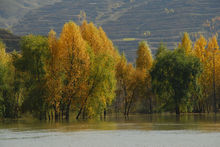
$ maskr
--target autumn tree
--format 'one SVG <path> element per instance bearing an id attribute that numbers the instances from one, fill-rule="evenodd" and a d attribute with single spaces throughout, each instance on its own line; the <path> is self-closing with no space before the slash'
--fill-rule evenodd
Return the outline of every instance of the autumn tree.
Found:
<path id="1" fill-rule="evenodd" d="M 88 24 L 85 20 L 80 28 L 83 39 L 88 43 L 90 49 L 90 56 L 91 60 L 90 65 L 90 72 L 88 88 L 86 91 L 86 95 L 81 102 L 81 104 L 79 108 L 79 111 L 76 118 L 79 119 L 79 118 L 83 111 L 83 114 L 87 113 L 86 115 L 90 117 L 90 116 L 100 114 L 104 111 L 105 115 L 106 114 L 107 106 L 110 105 L 114 97 L 115 93 L 115 87 L 116 83 L 115 76 L 115 68 L 117 56 L 117 52 L 113 46 L 112 42 L 110 41 L 105 33 L 102 28 L 97 29 L 92 22 Z"/>
<path id="2" fill-rule="evenodd" d="M 149 70 L 151 67 L 153 63 L 153 59 L 152 56 L 151 51 L 147 43 L 145 42 L 140 42 L 139 45 L 137 53 L 136 66 L 137 69 L 144 71 L 144 72 L 149 71 Z"/>
<path id="3" fill-rule="evenodd" d="M 93 50 L 95 54 L 96 56 L 96 54 L 100 54 L 104 52 L 105 51 L 106 51 L 103 45 L 103 44 L 102 40 L 103 41 L 100 36 L 99 30 L 97 29 L 93 23 L 89 23 L 89 25 L 85 20 L 82 25 L 80 27 L 81 33 L 84 40 L 86 40 L 89 45 Z"/>
<path id="4" fill-rule="evenodd" d="M 102 114 L 106 114 L 107 107 L 110 106 L 112 102 L 115 97 L 116 82 L 115 75 L 115 70 L 114 59 L 110 56 L 105 54 L 101 54 L 93 57 L 93 61 L 90 70 L 90 74 L 89 79 L 88 88 L 86 91 L 86 96 L 82 99 L 78 114 L 77 113 L 76 119 L 79 119 L 80 116 L 83 112 L 83 118 L 88 117 L 86 118 L 90 118 L 96 116 L 102 116 Z"/>
<path id="5" fill-rule="evenodd" d="M 64 87 L 63 88 L 64 96 L 66 104 L 66 119 L 69 119 L 69 115 L 70 105 L 75 102 L 77 98 L 81 98 L 85 95 L 84 91 L 86 91 L 87 87 L 88 80 L 89 74 L 89 69 L 90 61 L 86 43 L 83 39 L 81 35 L 80 28 L 73 22 L 67 22 L 63 27 L 59 40 L 62 65 L 64 69 L 65 77 Z"/>
<path id="6" fill-rule="evenodd" d="M 199 84 L 200 82 L 202 92 L 201 96 L 197 97 L 194 107 L 194 111 L 197 112 L 204 112 L 207 110 L 208 110 L 210 104 L 209 98 L 211 90 L 210 88 L 211 84 L 211 72 L 210 74 L 211 68 L 210 59 L 211 59 L 209 51 L 206 49 L 207 43 L 207 42 L 203 35 L 200 35 L 200 36 L 196 41 L 194 45 L 193 54 L 195 56 L 199 58 L 201 63 L 202 63 L 203 67 L 203 71 L 199 79 Z"/>
<path id="7" fill-rule="evenodd" d="M 136 103 L 138 99 L 137 99 L 140 95 L 139 93 L 142 89 L 144 87 L 140 87 L 143 86 L 141 82 L 145 79 L 144 78 L 143 73 L 135 69 L 131 63 L 128 63 L 126 67 L 124 80 L 125 86 L 126 84 L 124 91 L 125 89 L 124 106 L 124 114 L 125 116 L 129 116 L 129 114 L 133 105 L 134 106 L 135 102 Z"/>
<path id="8" fill-rule="evenodd" d="M 213 36 L 212 39 L 211 37 L 208 43 L 207 49 L 209 53 L 210 56 L 212 56 L 211 68 L 213 70 L 209 70 L 212 71 L 212 83 L 213 87 L 212 85 L 213 93 L 213 112 L 215 112 L 216 114 L 217 110 L 216 107 L 217 103 L 216 96 L 216 84 L 218 84 L 219 87 L 219 80 L 217 83 L 216 79 L 216 74 L 217 76 L 216 72 L 219 73 L 220 73 L 219 71 L 219 61 L 217 60 L 218 62 L 216 62 L 216 56 L 218 60 L 219 58 L 219 46 L 217 40 L 217 36 Z M 216 64 L 217 66 L 217 72 L 216 69 Z"/>
<path id="9" fill-rule="evenodd" d="M 182 41 L 179 45 L 179 48 L 183 48 L 185 52 L 187 55 L 191 54 L 192 50 L 192 42 L 188 33 L 186 31 L 183 35 Z"/>
<path id="10" fill-rule="evenodd" d="M 136 66 L 137 72 L 141 73 L 138 75 L 143 77 L 138 79 L 142 79 L 142 81 L 136 81 L 139 82 L 139 86 L 142 87 L 137 89 L 139 89 L 140 97 L 142 98 L 140 102 L 140 104 L 145 104 L 146 106 L 143 108 L 147 108 L 147 105 L 149 106 L 149 110 L 144 110 L 147 111 L 150 113 L 152 113 L 153 110 L 152 105 L 152 101 L 151 84 L 151 77 L 149 73 L 149 72 L 151 68 L 153 63 L 153 59 L 152 56 L 151 51 L 147 43 L 145 42 L 140 42 L 139 45 L 137 52 Z"/>
<path id="11" fill-rule="evenodd" d="M 216 36 L 214 36 L 211 38 L 209 40 L 208 45 L 206 39 L 201 35 L 199 39 L 195 42 L 193 53 L 195 56 L 199 58 L 203 65 L 203 69 L 204 69 L 199 81 L 202 87 L 202 96 L 199 98 L 197 104 L 196 102 L 197 107 L 197 111 L 202 112 L 209 112 L 213 106 L 212 106 L 214 102 L 213 96 L 214 98 L 214 90 L 217 89 L 213 87 L 215 87 L 214 85 L 215 83 L 217 88 L 218 86 L 218 76 L 219 70 L 218 65 L 219 65 L 218 61 L 219 55 L 219 49 L 217 41 Z"/>
<path id="12" fill-rule="evenodd" d="M 124 106 L 122 105 L 125 101 L 124 98 L 126 94 L 125 93 L 126 86 L 125 83 L 124 79 L 126 72 L 127 65 L 127 61 L 125 56 L 123 52 L 122 54 L 119 61 L 116 66 L 116 76 L 117 82 L 116 99 L 114 105 L 115 105 L 115 109 L 116 113 L 117 113 L 121 112 L 121 108 Z M 124 112 L 125 114 L 125 111 Z"/>
<path id="13" fill-rule="evenodd" d="M 123 112 L 126 117 L 128 116 L 131 111 L 132 107 L 137 102 L 138 94 L 138 90 L 140 82 L 140 81 L 144 81 L 144 79 L 139 79 L 144 77 L 142 72 L 138 72 L 133 66 L 131 63 L 127 63 L 127 61 L 124 54 L 122 54 L 120 59 L 117 65 L 116 66 L 116 71 L 117 85 L 117 89 L 116 93 L 117 95 L 115 103 L 115 106 L 116 112 Z"/>
<path id="14" fill-rule="evenodd" d="M 60 60 L 61 60 L 60 56 L 61 54 L 58 41 L 56 37 L 56 34 L 52 29 L 49 33 L 48 37 L 49 53 L 48 59 L 46 61 L 46 85 L 48 93 L 47 100 L 48 105 L 52 106 L 52 107 L 54 110 L 55 120 L 59 119 L 58 118 L 58 114 L 60 111 L 60 104 L 62 101 L 62 73 L 61 64 Z M 62 112 L 62 115 L 63 117 L 63 113 Z M 63 112 L 63 110 L 61 111 Z M 48 116 L 50 116 L 49 114 Z"/>
<path id="15" fill-rule="evenodd" d="M 119 60 L 119 55 L 112 42 L 107 36 L 103 29 L 101 27 L 97 28 L 93 23 L 87 23 L 85 20 L 80 27 L 80 28 L 82 35 L 83 39 L 86 40 L 89 45 L 93 50 L 95 54 L 95 55 L 100 54 L 108 54 L 114 57 L 115 61 Z"/>

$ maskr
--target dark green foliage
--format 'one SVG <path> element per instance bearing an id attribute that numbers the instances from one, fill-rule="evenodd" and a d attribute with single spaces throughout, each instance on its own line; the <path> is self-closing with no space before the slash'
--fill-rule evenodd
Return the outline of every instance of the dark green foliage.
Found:
<path id="1" fill-rule="evenodd" d="M 180 112 L 180 105 L 185 101 L 190 98 L 191 93 L 194 88 L 199 86 L 197 82 L 197 80 L 202 71 L 202 66 L 200 62 L 196 57 L 190 56 L 186 56 L 182 49 L 176 49 L 178 50 L 170 51 L 165 51 L 158 55 L 151 71 L 153 92 L 158 96 L 163 103 L 163 106 L 165 106 L 165 109 L 169 109 L 173 110 L 175 107 L 176 113 L 177 114 L 181 113 Z"/>
<path id="2" fill-rule="evenodd" d="M 14 88 L 13 90 L 14 84 L 14 80 L 13 78 L 14 74 L 14 70 L 13 66 L 11 62 L 11 58 L 5 51 L 5 46 L 0 40 L 0 117 L 4 117 L 6 118 L 10 117 L 13 118 L 17 116 L 16 111 L 16 100 L 14 94 Z"/>
<path id="3" fill-rule="evenodd" d="M 23 78 L 24 78 L 24 88 L 25 86 L 27 96 L 25 97 L 24 102 L 22 107 L 24 111 L 30 111 L 41 119 L 45 115 L 46 111 L 45 97 L 46 93 L 45 86 L 46 79 L 45 78 L 46 71 L 45 70 L 46 59 L 48 58 L 48 45 L 47 38 L 40 36 L 36 36 L 30 35 L 22 38 L 21 45 L 22 52 L 21 54 L 21 58 L 18 58 L 16 62 L 15 63 L 17 69 L 25 75 Z"/>
<path id="4" fill-rule="evenodd" d="M 13 82 L 12 75 L 13 74 L 11 70 L 6 66 L 8 65 L 2 65 L 4 64 L 0 63 L 0 116 L 6 117 L 15 117 L 15 114 L 13 110 L 15 106 L 15 100 L 12 94 L 13 87 L 12 86 Z"/>
<path id="5" fill-rule="evenodd" d="M 161 54 L 166 51 L 167 51 L 167 48 L 165 44 L 164 43 L 160 43 L 160 44 L 155 55 L 156 58 Z"/>

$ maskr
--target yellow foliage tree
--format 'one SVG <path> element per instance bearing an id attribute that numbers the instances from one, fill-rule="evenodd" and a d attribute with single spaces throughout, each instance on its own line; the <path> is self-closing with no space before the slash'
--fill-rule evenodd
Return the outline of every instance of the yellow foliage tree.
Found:
<path id="1" fill-rule="evenodd" d="M 200 59 L 201 62 L 205 62 L 205 55 L 207 42 L 203 35 L 201 35 L 199 39 L 197 39 L 194 45 L 194 47 L 193 54 Z"/>
<path id="2" fill-rule="evenodd" d="M 219 53 L 220 55 L 219 46 L 217 40 L 217 36 L 213 36 L 213 37 L 209 39 L 208 47 L 207 48 L 210 54 L 211 57 L 212 55 L 212 58 L 210 66 L 211 70 L 210 74 L 212 78 L 212 80 L 211 80 L 213 85 L 211 86 L 213 91 L 213 102 L 212 100 L 213 106 L 213 111 L 216 112 L 216 107 L 217 103 L 216 96 L 216 88 L 219 89 L 220 87 L 220 76 L 219 78 L 220 70 L 220 64 L 219 59 L 220 61 L 220 57 Z M 219 96 L 219 93 L 218 94 Z"/>
<path id="3" fill-rule="evenodd" d="M 139 80 L 137 81 L 139 86 L 138 91 L 139 89 L 139 95 L 141 98 L 139 102 L 142 104 L 150 105 L 149 106 L 149 112 L 152 113 L 152 102 L 151 85 L 151 78 L 149 72 L 151 68 L 153 63 L 153 59 L 152 56 L 151 51 L 147 43 L 145 42 L 140 42 L 137 53 L 136 66 L 137 71 L 139 74 Z M 145 105 L 144 107 L 146 107 Z M 147 96 L 149 97 L 146 97 Z"/>
<path id="4" fill-rule="evenodd" d="M 200 112 L 210 111 L 211 110 L 213 93 L 213 70 L 215 70 L 216 76 L 215 81 L 218 87 L 220 86 L 218 80 L 219 82 L 220 78 L 218 75 L 219 72 L 220 74 L 220 68 L 219 61 L 220 57 L 218 51 L 219 53 L 219 47 L 218 45 L 216 36 L 213 36 L 213 37 L 209 39 L 208 46 L 206 39 L 201 35 L 199 39 L 195 42 L 193 53 L 196 57 L 198 57 L 203 64 L 203 72 L 199 80 L 202 87 L 202 97 L 199 99 L 197 105 L 198 103 L 197 110 Z M 214 68 L 213 62 L 213 60 L 216 65 L 216 68 Z"/>
<path id="5" fill-rule="evenodd" d="M 107 54 L 109 54 L 113 56 L 114 57 L 116 64 L 119 60 L 120 56 L 118 52 L 115 48 L 112 42 L 107 36 L 103 29 L 101 28 L 103 27 L 99 27 L 99 33 L 100 37 L 102 40 L 103 47 Z"/>
<path id="6" fill-rule="evenodd" d="M 70 104 L 75 102 L 77 98 L 79 98 L 84 97 L 85 93 L 84 91 L 87 89 L 87 85 L 89 74 L 89 70 L 90 60 L 88 52 L 86 43 L 83 39 L 81 35 L 80 28 L 74 22 L 70 22 L 65 24 L 62 30 L 59 41 L 59 44 L 62 62 L 62 67 L 64 68 L 65 76 L 65 85 L 63 89 L 64 94 L 66 101 L 67 106 L 66 111 L 66 116 L 67 120 L 69 118 L 69 114 Z"/>
<path id="7" fill-rule="evenodd" d="M 126 85 L 125 81 L 127 65 L 127 61 L 125 56 L 123 52 L 123 54 L 121 56 L 119 61 L 116 66 L 116 71 L 117 87 L 117 92 L 116 90 L 117 95 L 116 102 L 115 106 L 116 112 L 120 112 L 120 110 L 123 106 L 123 105 L 125 102 L 126 89 Z M 125 115 L 125 110 L 124 113 Z"/>
<path id="8" fill-rule="evenodd" d="M 153 60 L 152 56 L 151 51 L 147 43 L 145 42 L 140 42 L 137 53 L 136 66 L 137 69 L 145 72 L 148 71 L 149 71 L 149 70 L 152 66 Z"/>
<path id="9" fill-rule="evenodd" d="M 111 40 L 109 40 L 109 39 L 104 31 L 100 26 L 98 30 L 97 28 L 93 23 L 89 23 L 89 25 L 85 20 L 80 27 L 83 39 L 86 40 L 89 45 L 93 50 L 96 56 L 97 54 L 101 54 L 112 55 L 110 56 L 114 57 L 116 63 L 119 59 L 119 55 L 113 44 Z"/>
<path id="10" fill-rule="evenodd" d="M 203 64 L 203 71 L 202 75 L 201 75 L 199 80 L 200 84 L 202 87 L 202 97 L 197 99 L 197 106 L 195 106 L 194 110 L 199 111 L 197 112 L 202 112 L 206 111 L 205 108 L 208 108 L 209 102 L 208 98 L 210 94 L 211 78 L 211 68 L 210 64 L 211 64 L 210 60 L 211 58 L 209 53 L 206 47 L 207 46 L 207 42 L 203 35 L 200 35 L 200 38 L 197 39 L 194 45 L 193 54 L 194 56 L 198 57 Z"/>
<path id="11" fill-rule="evenodd" d="M 189 55 L 187 54 L 191 54 L 192 50 L 192 42 L 188 33 L 186 31 L 183 36 L 181 44 L 180 43 L 179 48 L 183 48 L 184 49 L 186 54 Z"/>
<path id="12" fill-rule="evenodd" d="M 48 92 L 48 94 L 47 103 L 53 107 L 55 115 L 55 120 L 59 119 L 58 118 L 58 114 L 60 107 L 62 89 L 61 68 L 60 55 L 61 55 L 57 38 L 56 39 L 56 34 L 52 29 L 49 33 L 48 37 L 49 51 L 49 59 L 47 60 L 46 69 L 46 85 Z"/>
<path id="13" fill-rule="evenodd" d="M 105 51 L 104 48 L 103 44 L 102 40 L 103 41 L 101 37 L 100 36 L 99 30 L 97 29 L 93 23 L 89 23 L 89 24 L 85 21 L 84 21 L 81 26 L 80 28 L 83 39 L 86 40 L 89 45 L 93 50 L 95 54 L 99 54 L 104 52 Z"/>
<path id="14" fill-rule="evenodd" d="M 87 95 L 82 102 L 80 107 L 79 112 L 76 118 L 78 119 L 82 111 L 90 113 L 90 115 L 94 114 L 94 109 L 99 110 L 99 111 L 104 109 L 104 112 L 108 103 L 109 104 L 110 104 L 113 97 L 112 98 L 114 92 L 111 90 L 115 89 L 114 83 L 115 79 L 115 68 L 110 65 L 116 65 L 116 62 L 118 58 L 118 53 L 115 49 L 112 42 L 109 40 L 106 34 L 100 26 L 99 30 L 93 23 L 89 23 L 89 25 L 85 20 L 80 27 L 81 33 L 83 38 L 87 43 L 92 50 L 93 51 L 89 51 L 94 53 L 94 59 L 90 71 L 94 72 L 89 75 L 94 77 L 90 80 L 90 87 L 87 91 Z M 94 89 L 100 93 L 101 94 L 94 94 Z M 101 83 L 100 79 L 103 78 L 102 82 Z M 98 86 L 103 85 L 103 88 Z M 94 100 L 94 95 L 96 95 L 96 97 Z M 102 68 L 100 68 L 100 65 L 102 65 Z M 101 69 L 102 73 L 99 73 Z M 101 110 L 100 107 L 104 107 Z M 109 88 L 105 87 L 109 86 Z M 96 103 L 94 103 L 95 101 L 96 99 Z M 108 89 L 108 91 L 105 90 Z M 93 106 L 90 105 L 93 104 Z"/>
<path id="15" fill-rule="evenodd" d="M 5 65 L 7 63 L 10 61 L 10 57 L 9 54 L 7 54 L 5 50 L 6 48 L 4 43 L 0 41 L 0 62 Z"/>

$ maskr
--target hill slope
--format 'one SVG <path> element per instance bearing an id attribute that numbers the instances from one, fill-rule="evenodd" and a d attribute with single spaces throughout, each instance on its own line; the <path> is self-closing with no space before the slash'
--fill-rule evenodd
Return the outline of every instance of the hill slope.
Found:
<path id="1" fill-rule="evenodd" d="M 9 53 L 10 52 L 14 50 L 19 50 L 19 45 L 20 37 L 15 35 L 8 31 L 4 29 L 0 29 L 0 40 L 2 40 L 6 45 L 6 49 Z"/>
<path id="2" fill-rule="evenodd" d="M 37 9 L 46 5 L 55 3 L 56 2 L 61 1 L 59 0 L 0 0 L 0 25 L 1 29 L 2 27 L 6 28 L 11 29 L 11 27 L 15 24 L 26 14 L 31 10 L 36 9 Z"/>
<path id="3" fill-rule="evenodd" d="M 170 48 L 174 48 L 180 40 L 180 34 L 186 31 L 192 34 L 192 38 L 195 38 L 195 33 L 198 32 L 206 33 L 208 28 L 204 26 L 207 20 L 220 17 L 220 0 L 144 0 L 73 0 L 63 0 L 59 2 L 52 3 L 30 11 L 19 21 L 13 25 L 13 32 L 19 35 L 23 35 L 29 33 L 46 35 L 52 27 L 56 32 L 60 33 L 62 27 L 65 22 L 72 20 L 80 23 L 79 16 L 80 12 L 86 12 L 88 21 L 92 21 L 97 25 L 102 26 L 114 43 L 119 49 L 120 51 L 124 50 L 131 62 L 134 59 L 137 46 L 139 41 L 147 39 L 152 49 L 155 49 L 160 41 L 166 42 Z M 220 28 L 217 21 L 216 32 Z"/>

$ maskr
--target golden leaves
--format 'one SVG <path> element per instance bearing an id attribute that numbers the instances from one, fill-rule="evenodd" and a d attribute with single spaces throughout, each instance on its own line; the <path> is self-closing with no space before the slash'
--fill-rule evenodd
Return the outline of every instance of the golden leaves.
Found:
<path id="1" fill-rule="evenodd" d="M 186 31 L 183 36 L 182 41 L 179 47 L 184 49 L 186 54 L 188 55 L 191 54 L 192 50 L 192 42 L 188 33 Z"/>
<path id="2" fill-rule="evenodd" d="M 138 69 L 145 72 L 149 70 L 152 66 L 153 62 L 153 60 L 152 56 L 151 51 L 147 43 L 145 42 L 140 42 L 139 47 L 137 52 L 137 56 L 138 56 L 136 61 L 136 65 L 137 69 Z"/>

